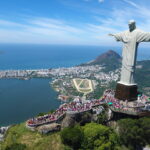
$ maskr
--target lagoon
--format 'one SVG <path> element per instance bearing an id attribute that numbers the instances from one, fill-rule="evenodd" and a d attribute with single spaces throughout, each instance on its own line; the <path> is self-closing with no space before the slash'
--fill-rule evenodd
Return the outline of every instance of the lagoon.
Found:
<path id="1" fill-rule="evenodd" d="M 59 108 L 60 102 L 57 98 L 57 93 L 50 87 L 49 83 L 52 79 L 45 79 L 37 78 L 35 79 L 26 80 L 10 79 L 1 79 L 0 82 L 0 126 L 1 126 L 18 123 L 24 121 L 29 118 L 37 115 L 38 113 L 43 112 L 47 112 L 53 109 Z"/>

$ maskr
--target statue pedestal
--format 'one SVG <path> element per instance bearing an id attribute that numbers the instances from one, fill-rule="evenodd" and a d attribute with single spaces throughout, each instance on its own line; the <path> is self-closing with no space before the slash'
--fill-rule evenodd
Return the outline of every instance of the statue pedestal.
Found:
<path id="1" fill-rule="evenodd" d="M 118 82 L 116 87 L 115 98 L 122 100 L 129 100 L 127 101 L 137 100 L 137 94 L 138 94 L 137 90 L 138 88 L 136 84 L 132 85 L 126 85 L 122 83 L 120 83 Z"/>

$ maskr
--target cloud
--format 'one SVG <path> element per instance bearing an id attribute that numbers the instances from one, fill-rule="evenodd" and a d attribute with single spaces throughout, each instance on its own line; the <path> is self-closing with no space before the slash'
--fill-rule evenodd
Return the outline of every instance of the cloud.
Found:
<path id="1" fill-rule="evenodd" d="M 122 0 L 125 2 L 133 6 L 138 8 L 138 5 L 135 3 L 129 0 Z"/>
<path id="2" fill-rule="evenodd" d="M 23 24 L 5 20 L 0 20 L 0 43 L 38 43 L 57 44 L 82 44 L 82 43 L 86 44 L 86 42 L 87 42 L 85 38 L 81 39 L 79 38 L 80 36 L 83 37 L 85 30 L 83 29 L 78 27 L 78 28 L 65 21 L 51 18 L 42 18 L 35 17 L 28 19 L 23 19 L 27 21 Z"/>
<path id="3" fill-rule="evenodd" d="M 144 5 L 144 3 L 141 3 L 139 4 L 129 0 L 122 0 L 127 3 L 132 7 L 130 9 L 129 7 L 127 11 L 129 12 L 130 10 L 131 18 L 130 16 L 131 20 L 133 18 L 135 20 L 137 20 L 137 23 L 139 27 L 140 28 L 144 30 L 149 31 L 150 29 L 149 30 L 150 22 L 149 20 L 150 16 L 150 9 L 149 5 Z"/>
<path id="4" fill-rule="evenodd" d="M 98 2 L 102 3 L 103 2 L 105 1 L 103 0 L 98 0 Z"/>
<path id="5" fill-rule="evenodd" d="M 149 17 L 150 19 L 150 12 L 149 5 L 142 5 L 129 0 L 121 0 L 121 4 L 127 3 L 124 7 L 118 7 L 117 5 L 113 6 L 110 10 L 107 9 L 98 11 L 95 13 L 89 9 L 87 10 L 91 12 L 89 17 L 93 17 L 93 21 L 80 22 L 73 20 L 73 22 L 63 19 L 59 19 L 44 17 L 39 17 L 33 16 L 35 17 L 21 18 L 23 19 L 22 23 L 19 21 L 1 20 L 0 21 L 0 43 L 26 43 L 59 44 L 74 44 L 79 45 L 77 44 L 84 45 L 119 45 L 119 43 L 115 42 L 113 38 L 108 36 L 108 33 L 116 33 L 121 32 L 128 29 L 127 22 L 131 19 L 137 20 L 137 26 L 145 31 L 149 31 L 150 22 Z M 108 14 L 104 16 L 101 14 Z"/>
<path id="6" fill-rule="evenodd" d="M 76 34 L 80 34 L 82 31 L 82 30 L 73 26 L 68 24 L 68 22 L 60 20 L 48 18 L 34 18 L 36 19 L 29 20 L 29 23 L 35 26 L 45 28 L 43 29 L 53 30 L 55 31 L 56 30 L 60 32 L 67 32 Z"/>
<path id="7" fill-rule="evenodd" d="M 150 8 L 149 6 L 145 6 L 128 0 L 122 0 L 125 2 L 130 6 L 124 7 L 119 7 L 121 8 L 116 7 L 112 8 L 111 13 L 110 15 L 108 11 L 107 14 L 107 16 L 105 18 L 97 15 L 93 17 L 98 21 L 100 25 L 96 25 L 99 27 L 101 26 L 102 27 L 109 28 L 113 31 L 116 30 L 120 31 L 128 29 L 127 28 L 127 24 L 129 20 L 133 19 L 137 21 L 138 27 L 142 29 L 147 31 L 150 30 L 149 28 L 150 24 L 149 17 L 150 19 Z"/>
<path id="8" fill-rule="evenodd" d="M 133 1 L 126 0 L 122 0 L 128 4 L 126 7 L 122 7 L 118 8 L 119 7 L 113 7 L 110 14 L 107 11 L 107 16 L 103 17 L 101 17 L 101 14 L 99 15 L 94 16 L 94 17 L 99 23 L 92 24 L 88 24 L 88 30 L 91 31 L 92 35 L 95 39 L 99 39 L 99 43 L 102 44 L 101 40 L 102 41 L 105 43 L 109 43 L 110 45 L 114 42 L 113 39 L 111 41 L 110 37 L 106 36 L 109 33 L 116 33 L 121 32 L 125 30 L 128 30 L 128 25 L 127 25 L 129 20 L 133 19 L 137 21 L 137 27 L 145 31 L 150 32 L 150 19 L 149 21 L 150 15 L 150 11 L 149 6 L 143 5 L 136 3 L 131 2 Z M 119 45 L 117 42 L 115 45 Z"/>
<path id="9" fill-rule="evenodd" d="M 3 25 L 7 25 L 7 28 L 3 27 L 2 24 L 0 26 L 0 43 L 24 43 L 53 44 L 69 44 L 90 45 L 98 45 L 102 39 L 102 36 L 104 40 L 104 34 L 107 35 L 103 32 L 100 31 L 109 31 L 112 29 L 102 27 L 98 27 L 94 25 L 90 24 L 84 24 L 83 26 L 77 27 L 75 25 L 71 25 L 69 21 L 69 24 L 67 21 L 50 18 L 45 18 L 33 17 L 35 18 L 26 19 L 26 23 L 22 24 L 5 20 L 0 20 L 0 22 L 4 24 Z"/>

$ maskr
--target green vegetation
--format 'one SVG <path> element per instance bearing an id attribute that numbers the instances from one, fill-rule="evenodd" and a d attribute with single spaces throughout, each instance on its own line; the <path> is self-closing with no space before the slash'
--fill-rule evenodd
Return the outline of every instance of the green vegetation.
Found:
<path id="1" fill-rule="evenodd" d="M 106 72 L 106 73 L 110 71 L 113 71 L 121 67 L 121 63 L 119 62 L 122 62 L 117 60 L 116 62 L 116 58 L 111 58 L 113 59 L 109 59 L 103 60 L 104 65 L 105 63 L 104 67 L 105 67 L 102 71 Z"/>
<path id="2" fill-rule="evenodd" d="M 88 93 L 91 92 L 91 89 L 80 89 L 80 92 L 84 93 Z"/>
<path id="3" fill-rule="evenodd" d="M 101 65 L 105 67 L 102 71 L 105 72 L 113 71 L 117 69 L 121 66 L 121 59 L 120 55 L 115 52 L 116 51 L 111 50 L 107 51 L 106 53 L 104 53 L 96 58 L 95 60 L 90 63 L 81 64 L 81 66 L 94 65 Z"/>
<path id="4" fill-rule="evenodd" d="M 80 88 L 85 88 L 89 87 L 89 82 L 91 81 L 83 80 L 81 84 L 80 83 Z"/>
<path id="5" fill-rule="evenodd" d="M 73 127 L 68 128 L 64 128 L 61 132 L 57 132 L 45 135 L 42 135 L 35 131 L 34 132 L 30 131 L 25 127 L 25 123 L 20 124 L 13 126 L 9 129 L 4 142 L 0 142 L 0 149 L 3 150 L 135 150 L 143 147 L 150 144 L 150 118 L 148 117 L 137 119 L 122 119 L 117 122 L 117 126 L 115 126 L 115 130 L 108 126 L 96 123 L 88 123 L 83 126 L 78 125 Z M 107 114 L 103 113 L 97 117 L 99 117 L 99 123 L 105 124 L 106 115 Z"/>
<path id="6" fill-rule="evenodd" d="M 98 83 L 95 90 L 87 96 L 91 97 L 89 98 L 92 98 L 99 99 L 103 94 L 106 89 L 106 87 L 101 87 L 101 82 L 99 81 L 97 81 Z"/>
<path id="7" fill-rule="evenodd" d="M 62 142 L 67 145 L 73 148 L 73 150 L 76 150 L 80 148 L 81 146 L 81 145 L 83 138 L 83 133 L 80 127 L 81 126 L 76 126 L 74 127 L 66 128 L 63 130 L 62 130 L 60 135 L 61 135 Z"/>
<path id="8" fill-rule="evenodd" d="M 97 123 L 101 124 L 106 125 L 107 119 L 108 117 L 105 110 L 103 112 L 98 115 Z M 108 105 L 104 106 L 105 107 L 108 107 L 106 106 Z M 106 109 L 108 108 L 104 108 Z"/>
<path id="9" fill-rule="evenodd" d="M 9 146 L 7 146 L 5 150 L 25 150 L 26 149 L 26 145 L 24 144 L 16 143 Z"/>
<path id="10" fill-rule="evenodd" d="M 111 89 L 115 89 L 117 84 L 117 82 L 113 81 L 109 83 L 108 87 Z"/>
<path id="11" fill-rule="evenodd" d="M 90 124 L 86 124 L 83 128 L 84 136 L 83 149 L 90 150 L 92 149 L 97 150 L 114 149 L 117 149 L 118 145 L 119 141 L 118 143 L 118 138 L 117 136 L 109 127 L 94 123 L 88 123 Z"/>
<path id="12" fill-rule="evenodd" d="M 135 78 L 137 83 L 138 83 L 139 87 L 139 90 L 142 92 L 146 92 L 144 93 L 150 96 L 150 66 L 149 68 L 150 64 L 150 60 L 144 60 L 146 61 L 141 61 L 137 63 L 137 65 L 143 67 L 141 68 L 137 68 L 136 70 L 136 74 Z M 145 89 L 147 88 L 148 90 Z"/>
<path id="13" fill-rule="evenodd" d="M 61 132 L 61 136 L 63 143 L 68 145 L 69 146 L 74 150 L 80 149 L 85 150 L 111 150 L 118 149 L 118 139 L 117 134 L 113 132 L 110 128 L 99 124 L 93 123 L 89 123 L 82 127 L 77 126 L 70 128 L 66 128 Z"/>
<path id="14" fill-rule="evenodd" d="M 73 83 L 71 78 L 67 76 L 65 77 L 62 78 L 64 79 L 59 79 L 55 81 L 52 85 L 53 88 L 58 92 L 63 95 L 68 96 L 69 96 L 69 99 L 72 99 L 73 96 L 83 96 L 83 93 L 78 92 L 75 87 Z M 65 87 L 64 85 L 65 82 Z"/>
<path id="15" fill-rule="evenodd" d="M 51 114 L 56 110 L 51 109 L 53 110 L 51 110 L 48 112 L 41 112 L 36 116 L 43 116 L 47 114 Z"/>
<path id="16" fill-rule="evenodd" d="M 118 120 L 119 132 L 120 140 L 123 145 L 127 146 L 130 150 L 134 150 L 136 149 L 150 144 L 150 118 L 148 118 L 144 117 L 146 118 L 141 118 L 136 120 L 132 119 L 123 119 L 119 121 Z"/>
<path id="17" fill-rule="evenodd" d="M 114 81 L 110 82 L 108 85 L 104 86 L 102 86 L 101 81 L 97 80 L 95 81 L 98 83 L 96 87 L 93 92 L 87 95 L 87 98 L 90 99 L 91 98 L 98 99 L 103 96 L 104 91 L 107 89 L 115 89 L 116 87 L 116 82 Z"/>
<path id="18" fill-rule="evenodd" d="M 4 142 L 1 142 L 0 145 L 1 150 L 9 150 L 13 145 L 13 148 L 17 148 L 14 150 L 63 150 L 65 147 L 62 143 L 61 141 L 60 134 L 59 132 L 51 134 L 46 135 L 42 135 L 39 133 L 35 131 L 35 132 L 30 131 L 25 127 L 25 123 L 21 123 L 23 124 L 20 124 L 13 126 L 9 129 Z M 12 148 L 11 150 L 13 150 Z"/>
<path id="19" fill-rule="evenodd" d="M 116 132 L 114 131 L 109 127 L 100 124 L 94 123 L 89 123 L 84 126 L 81 127 L 77 126 L 70 128 L 66 128 L 62 131 L 61 132 L 61 136 L 63 143 L 70 147 L 71 149 L 90 150 L 134 150 L 142 148 L 145 146 L 150 144 L 150 118 L 146 118 L 134 119 L 122 119 L 118 121 L 117 126 Z M 100 122 L 104 123 L 105 121 L 105 114 L 101 115 L 103 116 L 99 116 L 101 121 Z M 75 144 L 79 142 L 78 146 Z M 64 136 L 67 135 L 69 136 Z"/>

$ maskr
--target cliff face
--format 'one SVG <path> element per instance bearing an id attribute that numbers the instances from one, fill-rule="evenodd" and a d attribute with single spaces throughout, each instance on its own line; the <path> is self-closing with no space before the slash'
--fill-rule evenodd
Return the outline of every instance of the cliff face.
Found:
<path id="1" fill-rule="evenodd" d="M 65 118 L 63 119 L 61 123 L 61 127 L 62 129 L 66 127 L 70 127 L 75 125 L 78 124 L 83 125 L 87 123 L 90 123 L 93 119 L 93 114 L 90 112 L 86 112 L 84 113 L 70 114 L 66 114 Z"/>

